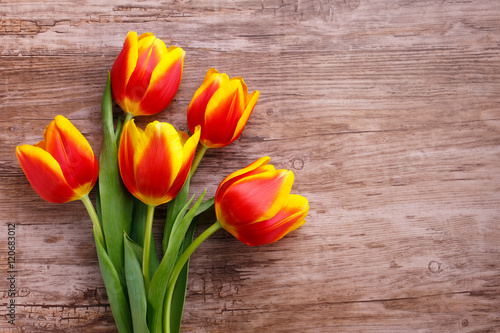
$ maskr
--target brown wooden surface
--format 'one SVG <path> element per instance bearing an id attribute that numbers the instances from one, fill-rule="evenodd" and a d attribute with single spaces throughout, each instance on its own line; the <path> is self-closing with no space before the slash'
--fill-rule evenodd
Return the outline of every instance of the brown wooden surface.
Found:
<path id="1" fill-rule="evenodd" d="M 1 0 L 0 5 L 0 202 L 2 225 L 0 236 L 0 286 L 2 293 L 0 332 L 115 332 L 114 325 L 97 262 L 89 218 L 81 202 L 56 205 L 41 200 L 26 181 L 14 153 L 15 145 L 38 142 L 46 125 L 59 113 L 70 119 L 88 139 L 97 155 L 101 149 L 100 98 L 110 69 L 128 30 L 154 33 L 168 44 L 181 46 L 187 51 L 182 82 L 174 103 L 157 116 L 137 120 L 141 126 L 154 119 L 171 122 L 176 128 L 186 129 L 185 111 L 193 94 L 211 65 L 231 76 L 243 76 L 251 91 L 261 90 L 260 99 L 240 139 L 228 147 L 207 152 L 193 181 L 192 193 L 200 193 L 206 186 L 211 196 L 224 176 L 267 154 L 276 166 L 294 170 L 296 178 L 293 191 L 309 198 L 311 208 L 306 225 L 274 244 L 257 248 L 245 246 L 221 230 L 202 245 L 192 258 L 182 332 L 500 332 L 500 1 L 397 0 L 219 1 L 27 1 Z M 7 223 L 16 223 L 18 308 L 15 328 L 7 323 Z M 160 207 L 155 218 L 155 233 L 159 236 L 166 209 Z M 212 217 L 206 215 L 197 232 L 208 226 Z"/>

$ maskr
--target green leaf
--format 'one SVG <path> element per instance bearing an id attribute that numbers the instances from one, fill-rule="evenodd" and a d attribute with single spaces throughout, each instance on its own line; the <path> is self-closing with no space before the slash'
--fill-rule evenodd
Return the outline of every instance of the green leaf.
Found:
<path id="1" fill-rule="evenodd" d="M 211 208 L 214 204 L 214 197 L 211 198 L 201 204 L 196 212 L 195 216 L 197 216 L 201 214 Z"/>
<path id="2" fill-rule="evenodd" d="M 188 177 L 183 187 L 177 196 L 173 200 L 168 203 L 167 215 L 165 224 L 164 229 L 164 233 L 162 241 L 162 245 L 163 253 L 165 253 L 167 248 L 170 236 L 171 231 L 174 223 L 177 218 L 179 213 L 182 209 L 186 203 L 188 196 L 189 189 L 190 185 L 191 176 Z"/>
<path id="3" fill-rule="evenodd" d="M 133 328 L 133 333 L 150 333 L 147 324 L 147 303 L 145 286 L 143 277 L 141 260 L 142 256 L 142 248 L 134 242 L 124 233 L 125 261 L 125 275 L 130 303 Z"/>
<path id="4" fill-rule="evenodd" d="M 170 325 L 171 333 L 179 333 L 181 325 L 183 311 L 185 300 L 187 286 L 189 265 L 189 260 L 188 260 L 179 274 L 174 290 L 172 298 L 172 305 L 170 315 Z M 187 233 L 178 255 L 179 258 L 193 241 L 194 232 L 196 224 L 196 221 L 193 221 L 190 226 Z"/>
<path id="5" fill-rule="evenodd" d="M 133 198 L 133 221 L 130 234 L 130 238 L 140 246 L 141 250 L 144 245 L 144 237 L 146 225 L 147 214 L 147 210 L 148 206 L 136 198 Z M 150 272 L 151 276 L 153 275 L 159 265 L 159 263 L 157 255 L 155 242 L 151 240 L 150 253 Z"/>
<path id="6" fill-rule="evenodd" d="M 148 299 L 151 305 L 151 311 L 148 312 L 148 322 L 152 333 L 162 332 L 162 317 L 163 313 L 162 309 L 166 291 L 172 270 L 178 255 L 179 249 L 185 237 L 187 231 L 204 197 L 206 189 L 186 215 L 185 213 L 193 200 L 194 196 L 186 203 L 177 216 L 172 228 L 166 252 L 156 272 L 152 278 L 148 293 Z"/>
<path id="7" fill-rule="evenodd" d="M 100 242 L 95 230 L 94 229 L 94 234 L 100 269 L 105 285 L 108 297 L 115 322 L 120 333 L 133 333 L 133 326 L 131 320 L 131 315 L 129 305 L 121 282 L 117 272 L 114 267 L 102 244 Z"/>
<path id="8" fill-rule="evenodd" d="M 99 222 L 101 226 L 101 231 L 102 229 L 102 217 L 101 206 L 100 195 L 98 187 L 98 183 L 97 183 L 94 188 L 95 188 L 96 198 L 96 212 Z"/>
<path id="9" fill-rule="evenodd" d="M 103 94 L 102 105 L 103 140 L 100 158 L 99 183 L 100 201 L 103 230 L 106 243 L 105 247 L 110 259 L 114 266 L 122 284 L 126 290 L 124 270 L 123 230 L 129 235 L 131 225 L 132 209 L 133 205 L 131 196 L 126 189 L 122 182 L 119 170 L 117 154 L 117 149 L 113 124 L 110 78 L 108 72 L 108 79 L 106 87 Z"/>
<path id="10" fill-rule="evenodd" d="M 115 133 L 115 141 L 117 146 L 119 146 L 122 130 L 122 124 L 121 117 L 118 117 Z"/>
<path id="11" fill-rule="evenodd" d="M 124 244 L 125 245 L 129 246 L 139 261 L 140 262 L 142 268 L 142 261 L 143 251 L 142 247 L 133 240 L 127 235 L 125 233 L 123 234 L 127 236 L 126 237 Z M 128 245 L 127 243 L 128 241 Z"/>

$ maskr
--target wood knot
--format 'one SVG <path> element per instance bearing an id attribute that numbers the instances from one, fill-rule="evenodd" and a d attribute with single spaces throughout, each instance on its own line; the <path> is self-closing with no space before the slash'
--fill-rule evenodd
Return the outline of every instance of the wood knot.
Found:
<path id="1" fill-rule="evenodd" d="M 432 273 L 437 273 L 441 271 L 441 264 L 439 262 L 435 261 L 430 261 L 428 265 L 428 270 Z"/>
<path id="2" fill-rule="evenodd" d="M 305 164 L 304 160 L 300 158 L 294 158 L 291 162 L 293 168 L 297 170 L 302 170 L 304 168 L 304 164 Z"/>

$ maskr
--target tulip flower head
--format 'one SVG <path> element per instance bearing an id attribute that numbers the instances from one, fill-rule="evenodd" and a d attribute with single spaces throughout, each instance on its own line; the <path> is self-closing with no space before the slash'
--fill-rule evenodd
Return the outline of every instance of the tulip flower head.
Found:
<path id="1" fill-rule="evenodd" d="M 217 218 L 221 225 L 234 236 L 244 243 L 252 246 L 268 244 L 278 240 L 288 233 L 296 229 L 305 223 L 305 218 L 309 209 L 309 204 L 305 197 L 298 195 L 290 194 L 294 178 L 292 171 L 286 170 L 276 170 L 273 166 L 268 164 L 270 157 L 263 157 L 245 168 L 231 174 L 222 181 L 217 190 L 215 197 L 215 209 Z"/>
<path id="2" fill-rule="evenodd" d="M 226 74 L 221 74 L 212 67 L 208 72 L 202 84 L 195 93 L 188 107 L 187 115 L 189 128 L 192 132 L 197 125 L 201 126 L 201 133 L 200 142 L 205 146 L 209 148 L 216 148 L 228 145 L 237 139 L 240 135 L 250 115 L 254 108 L 259 96 L 259 90 L 248 95 L 248 89 L 243 79 L 239 77 L 230 79 Z"/>
<path id="3" fill-rule="evenodd" d="M 145 131 L 137 127 L 132 119 L 124 125 L 118 155 L 120 171 L 125 185 L 132 194 L 147 205 L 156 206 L 171 200 L 178 194 L 187 179 L 194 156 L 195 151 L 199 141 L 200 129 L 196 129 L 190 138 L 187 133 L 175 130 L 173 126 L 167 123 L 155 121 L 147 125 Z"/>
<path id="4" fill-rule="evenodd" d="M 178 89 L 181 80 L 185 51 L 178 47 L 172 46 L 167 48 L 163 41 L 157 38 L 151 33 L 143 33 L 138 38 L 136 32 L 131 31 L 127 34 L 123 48 L 115 61 L 111 70 L 111 79 L 112 93 L 115 100 L 125 113 L 130 113 L 135 116 L 156 114 L 166 108 L 172 100 Z"/>
<path id="5" fill-rule="evenodd" d="M 99 169 L 98 162 L 87 140 L 65 117 L 58 115 L 46 128 L 43 135 L 44 140 L 34 145 L 24 145 L 16 147 L 16 154 L 23 170 L 34 190 L 45 200 L 54 203 L 62 203 L 80 199 L 91 191 L 98 177 Z"/>

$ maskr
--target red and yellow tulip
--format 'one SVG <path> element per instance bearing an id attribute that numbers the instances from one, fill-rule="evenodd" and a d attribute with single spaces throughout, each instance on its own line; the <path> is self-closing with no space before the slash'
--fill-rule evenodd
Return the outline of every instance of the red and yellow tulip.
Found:
<path id="1" fill-rule="evenodd" d="M 270 157 L 263 157 L 245 168 L 231 174 L 222 181 L 217 190 L 215 197 L 215 207 L 217 219 L 223 227 L 243 243 L 254 246 L 268 244 L 278 240 L 291 231 L 296 229 L 305 223 L 305 218 L 309 209 L 309 204 L 305 197 L 298 195 L 290 194 L 294 178 L 292 171 L 286 170 L 277 170 L 269 164 Z"/>
<path id="2" fill-rule="evenodd" d="M 187 133 L 175 130 L 173 126 L 167 123 L 155 121 L 147 125 L 144 131 L 136 126 L 133 119 L 124 125 L 118 155 L 120 171 L 125 185 L 132 194 L 147 205 L 156 206 L 171 200 L 177 195 L 183 186 L 188 176 L 200 135 L 200 129 L 196 128 L 193 135 L 189 137 Z"/>
<path id="3" fill-rule="evenodd" d="M 181 80 L 185 51 L 177 46 L 166 47 L 163 41 L 157 38 L 151 33 L 145 33 L 137 37 L 137 32 L 131 31 L 127 34 L 124 45 L 111 70 L 111 77 L 112 93 L 115 100 L 125 113 L 129 113 L 135 116 L 156 114 L 166 108 L 172 100 L 178 89 Z"/>
<path id="4" fill-rule="evenodd" d="M 250 115 L 254 108 L 259 96 L 259 91 L 248 94 L 247 86 L 241 77 L 229 79 L 228 74 L 221 74 L 212 67 L 208 72 L 202 84 L 195 93 L 188 107 L 187 115 L 189 127 L 192 132 L 196 126 L 201 126 L 201 132 L 200 143 L 209 148 L 216 148 L 225 146 L 236 140 L 240 135 Z"/>
<path id="5" fill-rule="evenodd" d="M 87 140 L 65 117 L 58 115 L 46 128 L 43 135 L 44 140 L 34 145 L 24 145 L 16 147 L 16 154 L 23 170 L 34 190 L 45 200 L 54 203 L 62 203 L 80 199 L 91 191 L 98 177 L 99 169 L 98 162 Z"/>

